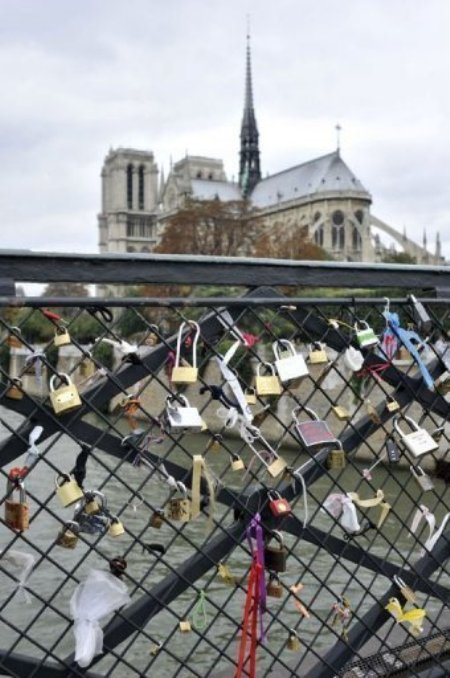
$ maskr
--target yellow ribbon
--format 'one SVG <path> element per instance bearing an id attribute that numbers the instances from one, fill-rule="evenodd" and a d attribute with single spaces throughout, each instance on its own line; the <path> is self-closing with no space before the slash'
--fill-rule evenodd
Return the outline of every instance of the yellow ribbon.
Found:
<path id="1" fill-rule="evenodd" d="M 397 598 L 390 598 L 389 603 L 384 607 L 395 619 L 397 623 L 405 622 L 411 625 L 410 626 L 409 630 L 414 636 L 418 636 L 423 631 L 422 622 L 426 615 L 426 610 L 422 608 L 414 608 L 405 612 Z"/>
<path id="2" fill-rule="evenodd" d="M 355 492 L 348 492 L 347 496 L 351 498 L 354 504 L 361 508 L 370 508 L 379 506 L 380 510 L 380 516 L 377 524 L 377 528 L 380 528 L 384 522 L 391 508 L 390 504 L 384 501 L 384 493 L 380 488 L 374 497 L 369 499 L 360 499 L 359 494 Z"/>
<path id="3" fill-rule="evenodd" d="M 191 486 L 191 518 L 194 519 L 200 514 L 201 488 L 201 479 L 202 471 L 208 486 L 209 494 L 209 515 L 208 522 L 212 525 L 215 503 L 214 482 L 204 459 L 201 455 L 193 455 L 192 485 Z"/>

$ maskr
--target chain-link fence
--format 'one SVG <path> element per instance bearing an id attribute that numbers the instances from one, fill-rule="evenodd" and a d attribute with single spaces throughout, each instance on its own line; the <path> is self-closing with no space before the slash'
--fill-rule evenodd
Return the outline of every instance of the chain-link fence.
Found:
<path id="1" fill-rule="evenodd" d="M 450 466 L 447 462 L 449 404 L 448 304 L 443 300 L 398 293 L 390 299 L 376 290 L 363 296 L 294 296 L 284 288 L 264 287 L 255 267 L 251 284 L 211 293 L 211 288 L 193 289 L 189 297 L 2 299 L 0 360 L 2 503 L 0 554 L 0 669 L 10 676 L 311 676 L 446 676 L 449 672 L 448 568 L 450 499 L 447 488 Z M 396 273 L 400 291 L 410 270 Z"/>

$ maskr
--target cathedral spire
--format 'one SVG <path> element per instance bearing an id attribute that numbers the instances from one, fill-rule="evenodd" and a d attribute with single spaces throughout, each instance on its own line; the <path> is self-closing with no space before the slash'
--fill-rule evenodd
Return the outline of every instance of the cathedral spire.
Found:
<path id="1" fill-rule="evenodd" d="M 251 60 L 250 37 L 248 28 L 247 35 L 246 62 L 245 93 L 244 109 L 241 127 L 240 139 L 241 143 L 240 148 L 240 157 L 239 184 L 244 198 L 250 193 L 261 178 L 259 151 L 259 137 L 254 109 L 252 81 Z"/>

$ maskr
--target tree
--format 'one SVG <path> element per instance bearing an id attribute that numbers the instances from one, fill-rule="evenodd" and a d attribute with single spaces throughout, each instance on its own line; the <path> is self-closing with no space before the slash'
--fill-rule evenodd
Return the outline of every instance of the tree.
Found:
<path id="1" fill-rule="evenodd" d="M 417 258 L 405 252 L 397 252 L 393 251 L 395 252 L 390 252 L 385 254 L 382 259 L 382 263 L 407 264 L 417 264 Z"/>
<path id="2" fill-rule="evenodd" d="M 255 251 L 255 256 L 263 257 L 287 259 L 300 260 L 327 260 L 331 259 L 330 255 L 320 247 L 309 240 L 306 226 L 299 229 L 287 229 L 276 224 L 263 233 L 256 244 Z"/>
<path id="3" fill-rule="evenodd" d="M 87 287 L 81 283 L 73 282 L 55 282 L 47 284 L 41 296 L 46 297 L 85 297 L 89 296 L 89 291 Z"/>
<path id="4" fill-rule="evenodd" d="M 158 253 L 205 255 L 214 256 L 253 256 L 255 241 L 259 238 L 261 231 L 261 226 L 255 209 L 250 207 L 247 201 L 241 200 L 223 202 L 218 199 L 204 201 L 189 199 L 184 206 L 168 219 L 162 238 L 154 251 Z"/>

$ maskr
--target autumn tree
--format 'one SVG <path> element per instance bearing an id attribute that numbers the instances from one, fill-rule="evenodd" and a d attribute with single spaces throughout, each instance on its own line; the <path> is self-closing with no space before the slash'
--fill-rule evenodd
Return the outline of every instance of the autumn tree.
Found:
<path id="1" fill-rule="evenodd" d="M 89 291 L 87 287 L 81 283 L 75 282 L 54 282 L 52 283 L 48 283 L 42 293 L 42 297 L 85 297 L 89 296 Z"/>
<path id="2" fill-rule="evenodd" d="M 314 243 L 309 239 L 307 227 L 297 228 L 286 228 L 276 224 L 264 231 L 257 241 L 255 249 L 255 256 L 262 257 L 301 260 L 322 260 L 331 259 L 330 255 L 323 249 Z"/>
<path id="3" fill-rule="evenodd" d="M 226 201 L 216 200 L 197 200 L 189 199 L 184 206 L 167 220 L 164 232 L 158 245 L 154 251 L 158 253 L 205 255 L 214 256 L 252 256 L 254 252 L 254 246 L 261 233 L 261 227 L 257 212 L 246 200 Z"/>

